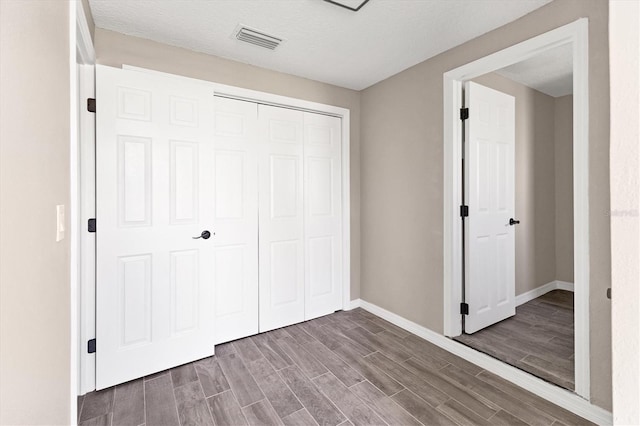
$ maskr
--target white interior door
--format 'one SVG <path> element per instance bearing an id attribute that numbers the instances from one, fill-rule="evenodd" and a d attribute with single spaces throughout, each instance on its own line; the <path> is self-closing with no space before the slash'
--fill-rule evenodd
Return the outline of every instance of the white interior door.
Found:
<path id="1" fill-rule="evenodd" d="M 259 298 L 260 332 L 266 331 L 304 321 L 304 251 L 303 226 L 303 112 L 284 108 L 259 105 L 259 227 L 260 231 L 259 244 Z"/>
<path id="2" fill-rule="evenodd" d="M 206 84 L 175 77 L 97 66 L 97 143 L 96 152 L 97 236 L 96 388 L 100 389 L 214 354 L 214 297 L 215 273 L 212 263 L 215 237 L 192 239 L 206 230 L 214 232 L 214 200 L 213 91 Z"/>
<path id="3" fill-rule="evenodd" d="M 305 289 L 305 321 L 331 313 L 342 308 L 342 196 L 341 185 L 342 179 L 341 168 L 341 118 L 312 113 L 304 113 L 304 215 Z"/>
<path id="4" fill-rule="evenodd" d="M 510 219 L 514 218 L 515 204 L 514 182 L 515 172 L 515 102 L 513 96 L 468 81 L 465 85 L 465 104 L 469 109 L 469 117 L 466 122 L 465 153 L 465 197 L 469 210 L 469 216 L 465 218 L 465 299 L 469 306 L 469 312 L 465 319 L 465 333 L 472 333 L 511 316 L 515 315 L 515 227 L 510 224 Z"/>
<path id="5" fill-rule="evenodd" d="M 258 333 L 258 200 L 257 129 L 258 105 L 255 103 L 215 97 L 215 221 L 216 227 L 214 268 L 215 266 L 216 343 L 229 341 Z"/>

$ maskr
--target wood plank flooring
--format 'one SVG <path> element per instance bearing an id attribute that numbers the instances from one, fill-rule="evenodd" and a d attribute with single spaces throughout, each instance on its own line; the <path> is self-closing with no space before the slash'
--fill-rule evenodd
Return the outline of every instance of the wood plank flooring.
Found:
<path id="1" fill-rule="evenodd" d="M 189 425 L 492 425 L 587 425 L 591 423 L 449 353 L 361 309 L 340 312 L 300 324 L 217 346 L 216 356 L 204 359 L 79 398 L 78 422 L 82 425 L 126 426 Z"/>
<path id="2" fill-rule="evenodd" d="M 564 388 L 571 390 L 575 390 L 574 375 L 574 303 L 573 292 L 561 290 L 554 290 L 524 304 L 516 308 L 516 315 L 470 335 L 464 334 L 454 339 L 462 343 Z"/>

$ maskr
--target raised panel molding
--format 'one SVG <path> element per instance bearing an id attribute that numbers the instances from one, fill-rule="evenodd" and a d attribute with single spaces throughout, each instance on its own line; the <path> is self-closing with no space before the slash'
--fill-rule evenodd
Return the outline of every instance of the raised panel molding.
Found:
<path id="1" fill-rule="evenodd" d="M 299 264 L 298 264 L 300 245 L 299 240 L 292 240 L 290 241 L 277 241 L 271 243 L 270 247 L 271 295 L 270 293 L 271 306 L 277 307 L 298 301 L 298 286 L 297 284 Z"/>
<path id="2" fill-rule="evenodd" d="M 273 155 L 270 158 L 270 194 L 271 218 L 296 217 L 299 213 L 297 208 L 298 200 L 297 187 L 299 169 L 299 159 L 295 156 Z"/>
<path id="3" fill-rule="evenodd" d="M 150 226 L 151 220 L 151 138 L 147 138 L 121 135 L 118 139 L 118 217 L 120 226 Z"/>
<path id="4" fill-rule="evenodd" d="M 296 125 L 288 122 L 277 120 L 269 120 L 269 140 L 272 142 L 277 142 L 294 144 L 298 144 L 298 131 Z"/>
<path id="5" fill-rule="evenodd" d="M 140 345 L 151 341 L 151 313 L 149 308 L 151 297 L 151 265 L 152 257 L 149 253 L 139 255 L 119 257 L 117 261 L 118 265 L 118 274 L 121 302 L 120 301 L 121 311 L 119 317 L 121 323 L 117 325 L 120 335 L 120 348 L 126 348 L 136 345 Z"/>
<path id="6" fill-rule="evenodd" d="M 177 126 L 198 127 L 198 101 L 194 99 L 190 99 L 173 96 L 170 99 L 170 107 L 171 111 L 170 116 L 170 124 Z"/>
<path id="7" fill-rule="evenodd" d="M 215 195 L 216 199 L 215 206 L 217 219 L 239 219 L 244 217 L 244 207 L 245 181 L 244 183 L 246 154 L 240 151 L 222 151 L 218 150 L 215 155 L 215 181 L 216 191 Z"/>
<path id="8" fill-rule="evenodd" d="M 198 219 L 198 183 L 198 144 L 194 142 L 176 141 L 170 141 L 171 182 L 170 187 L 171 223 L 176 224 L 182 224 L 195 223 Z"/>
<path id="9" fill-rule="evenodd" d="M 117 88 L 118 106 L 117 115 L 119 118 L 132 120 L 145 121 L 151 121 L 151 92 L 143 90 L 121 87 Z"/>
<path id="10" fill-rule="evenodd" d="M 216 317 L 222 317 L 238 313 L 243 311 L 245 302 L 244 293 L 244 282 L 245 278 L 244 269 L 244 260 L 246 247 L 243 245 L 233 245 L 235 246 L 217 247 L 214 260 L 216 279 Z"/>
<path id="11" fill-rule="evenodd" d="M 306 166 L 310 168 L 307 172 L 308 182 L 309 214 L 313 216 L 329 216 L 333 215 L 333 189 L 334 185 L 333 178 L 333 162 L 332 158 L 308 157 Z"/>
<path id="12" fill-rule="evenodd" d="M 199 282 L 197 274 L 199 259 L 199 255 L 198 250 L 185 250 L 183 251 L 175 251 L 170 253 L 171 275 L 171 289 L 172 335 L 183 333 L 197 328 L 198 324 L 199 298 Z"/>
<path id="13" fill-rule="evenodd" d="M 215 134 L 218 136 L 244 137 L 246 133 L 245 130 L 244 119 L 243 115 L 226 112 L 215 112 Z"/>
<path id="14" fill-rule="evenodd" d="M 334 278 L 334 238 L 331 236 L 319 237 L 309 238 L 308 242 L 309 258 L 308 266 L 310 270 L 308 276 L 310 280 L 309 286 L 310 292 L 310 297 L 315 297 L 325 295 L 331 293 L 334 289 L 335 285 Z"/>

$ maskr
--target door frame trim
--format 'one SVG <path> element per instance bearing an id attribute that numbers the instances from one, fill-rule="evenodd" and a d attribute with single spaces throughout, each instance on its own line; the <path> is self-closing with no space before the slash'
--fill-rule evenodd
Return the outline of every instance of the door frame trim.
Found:
<path id="1" fill-rule="evenodd" d="M 351 216 L 350 193 L 350 110 L 345 108 L 253 90 L 202 80 L 124 64 L 121 68 L 136 71 L 157 74 L 203 83 L 210 86 L 212 90 L 212 96 L 220 96 L 263 104 L 329 115 L 341 118 L 342 124 L 342 198 L 343 208 L 342 226 L 343 274 L 342 309 L 347 310 L 353 309 L 351 299 L 351 228 L 350 220 Z M 81 201 L 88 213 L 90 204 L 95 209 L 95 158 L 89 157 L 93 153 L 89 152 L 81 160 L 87 175 L 80 178 Z M 95 294 L 96 279 L 95 274 L 91 275 L 91 271 L 95 271 L 95 237 L 93 246 L 86 245 L 81 248 L 81 266 L 86 272 L 81 278 L 81 294 Z M 79 365 L 81 386 L 80 393 L 84 394 L 95 389 L 95 354 L 87 354 L 82 351 L 84 347 L 81 340 L 80 344 L 81 354 L 87 361 Z M 92 334 L 95 338 L 95 304 L 83 305 L 80 314 L 80 337 L 84 334 Z M 90 330 L 83 329 L 83 325 L 93 324 L 94 329 Z M 84 228 L 80 222 L 80 232 L 84 232 Z"/>
<path id="2" fill-rule="evenodd" d="M 462 333 L 459 305 L 462 300 L 462 236 L 460 224 L 459 207 L 462 203 L 461 185 L 462 133 L 459 117 L 459 110 L 462 106 L 462 82 L 530 58 L 542 52 L 562 45 L 571 44 L 573 51 L 573 162 L 574 220 L 575 346 L 575 377 L 576 393 L 586 399 L 590 400 L 589 315 L 589 156 L 588 19 L 582 18 L 573 22 L 443 73 L 444 117 L 444 195 L 443 263 L 444 299 L 444 336 L 456 337 Z"/>
<path id="3" fill-rule="evenodd" d="M 95 116 L 86 111 L 84 100 L 94 95 L 95 51 L 91 34 L 82 2 L 69 2 L 70 60 L 70 184 L 69 224 L 70 254 L 70 295 L 71 299 L 70 324 L 71 347 L 70 351 L 71 423 L 76 424 L 77 397 L 86 393 L 88 388 L 95 389 L 95 377 L 91 365 L 95 366 L 95 355 L 87 353 L 84 349 L 88 339 L 95 337 L 95 320 L 86 314 L 95 315 L 94 294 L 94 275 L 95 247 L 87 248 L 89 240 L 96 240 L 91 234 L 88 238 L 83 225 L 87 213 L 92 214 L 91 209 L 95 207 L 94 188 L 83 179 L 87 177 L 87 166 L 92 170 L 95 166 L 92 155 L 95 138 Z"/>

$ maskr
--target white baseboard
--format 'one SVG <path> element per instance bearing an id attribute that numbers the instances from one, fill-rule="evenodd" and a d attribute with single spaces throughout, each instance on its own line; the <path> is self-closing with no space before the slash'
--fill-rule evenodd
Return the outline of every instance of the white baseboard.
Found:
<path id="1" fill-rule="evenodd" d="M 349 306 L 347 310 L 351 310 L 357 308 L 361 306 L 361 299 L 353 299 L 355 300 L 351 300 Z"/>
<path id="2" fill-rule="evenodd" d="M 516 306 L 519 306 L 530 301 L 547 293 L 554 290 L 561 290 L 574 291 L 574 284 L 569 282 L 555 280 L 539 287 L 529 291 L 516 296 Z"/>
<path id="3" fill-rule="evenodd" d="M 511 366 L 433 331 L 417 324 L 398 315 L 366 301 L 358 299 L 360 307 L 456 355 L 525 389 L 555 404 L 599 425 L 611 425 L 613 420 L 612 413 L 592 404 L 574 393 L 551 384 L 519 369 Z M 354 301 L 351 304 L 356 307 Z"/>

